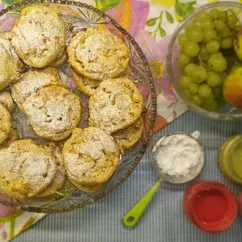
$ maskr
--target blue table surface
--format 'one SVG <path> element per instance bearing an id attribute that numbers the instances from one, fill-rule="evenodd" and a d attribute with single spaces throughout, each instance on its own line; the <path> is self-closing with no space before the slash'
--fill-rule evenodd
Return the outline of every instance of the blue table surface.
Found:
<path id="1" fill-rule="evenodd" d="M 124 228 L 121 221 L 123 216 L 130 208 L 156 181 L 156 176 L 151 167 L 150 162 L 150 154 L 153 144 L 161 135 L 175 131 L 192 132 L 196 130 L 200 131 L 201 135 L 200 140 L 204 147 L 206 154 L 206 164 L 202 173 L 198 179 L 213 180 L 219 181 L 225 184 L 236 194 L 242 189 L 222 176 L 217 166 L 217 151 L 221 144 L 229 137 L 236 134 L 242 133 L 242 121 L 222 121 L 214 120 L 199 116 L 198 114 L 188 112 L 154 135 L 149 147 L 140 164 L 132 175 L 122 185 L 106 198 L 89 207 L 62 214 L 54 214 L 46 216 L 36 224 L 13 240 L 15 242 L 50 242 L 131 242 L 217 242 L 237 242 L 242 241 L 242 218 L 238 218 L 234 225 L 228 231 L 218 234 L 208 234 L 200 231 L 193 227 L 183 214 L 182 203 L 183 195 L 186 188 L 192 184 L 178 185 L 162 184 L 150 205 L 137 226 L 131 230 Z"/>

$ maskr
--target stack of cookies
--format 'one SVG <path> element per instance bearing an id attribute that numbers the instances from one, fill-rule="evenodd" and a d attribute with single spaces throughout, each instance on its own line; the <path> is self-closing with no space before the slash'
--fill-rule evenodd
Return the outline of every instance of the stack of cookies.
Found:
<path id="1" fill-rule="evenodd" d="M 142 135 L 144 126 L 141 116 L 144 106 L 142 95 L 129 77 L 131 71 L 129 65 L 130 51 L 124 41 L 114 35 L 106 28 L 100 25 L 80 31 L 74 35 L 67 27 L 61 15 L 51 8 L 40 5 L 33 5 L 22 10 L 21 17 L 16 20 L 13 30 L 9 32 L 0 33 L 0 51 L 2 58 L 0 65 L 0 119 L 1 123 L 0 132 L 0 192 L 19 200 L 27 198 L 51 196 L 64 186 L 67 179 L 84 192 L 94 192 L 101 188 L 114 173 L 120 160 L 120 155 L 135 145 Z M 61 79 L 57 68 L 63 64 L 67 59 L 73 71 L 73 77 L 79 90 L 89 97 L 89 126 L 83 129 L 79 128 L 81 117 L 81 100 L 66 87 Z M 18 109 L 26 115 L 33 130 L 45 142 L 39 143 L 29 139 L 19 139 L 18 134 L 11 126 L 11 115 L 16 102 Z M 73 36 L 68 44 L 67 36 Z"/>

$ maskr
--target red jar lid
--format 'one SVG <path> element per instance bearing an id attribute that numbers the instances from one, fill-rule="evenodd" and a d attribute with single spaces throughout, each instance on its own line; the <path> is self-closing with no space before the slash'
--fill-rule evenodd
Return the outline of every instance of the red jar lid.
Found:
<path id="1" fill-rule="evenodd" d="M 237 203 L 231 191 L 225 186 L 221 183 L 212 181 L 205 181 L 194 184 L 186 191 L 184 198 L 183 203 L 184 210 L 188 218 L 195 226 L 204 231 L 209 232 L 221 232 L 227 229 L 232 225 L 236 218 L 237 214 Z"/>

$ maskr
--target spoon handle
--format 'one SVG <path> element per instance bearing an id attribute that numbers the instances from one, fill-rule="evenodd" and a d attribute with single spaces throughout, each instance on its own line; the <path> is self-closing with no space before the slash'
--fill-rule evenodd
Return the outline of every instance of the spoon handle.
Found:
<path id="1" fill-rule="evenodd" d="M 150 190 L 144 194 L 142 198 L 129 210 L 123 218 L 123 223 L 125 227 L 131 228 L 135 227 L 143 213 L 153 197 L 156 191 L 160 185 L 161 184 L 160 181 L 157 181 L 151 189 L 150 187 Z"/>

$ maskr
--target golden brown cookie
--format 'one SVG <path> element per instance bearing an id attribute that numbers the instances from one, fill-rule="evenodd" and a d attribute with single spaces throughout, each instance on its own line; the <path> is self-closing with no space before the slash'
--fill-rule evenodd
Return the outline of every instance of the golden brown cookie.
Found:
<path id="1" fill-rule="evenodd" d="M 6 107 L 7 109 L 10 113 L 13 111 L 14 107 L 14 103 L 12 98 L 9 92 L 5 91 L 1 91 L 3 92 L 0 92 L 0 103 L 4 105 L 5 109 Z"/>
<path id="2" fill-rule="evenodd" d="M 73 180 L 71 182 L 78 188 L 83 191 L 88 193 L 92 193 L 97 191 L 104 185 L 103 183 L 90 186 L 91 185 L 85 185 L 78 183 Z"/>
<path id="3" fill-rule="evenodd" d="M 51 85 L 42 88 L 35 94 L 26 99 L 23 103 L 23 108 L 25 112 L 29 119 L 31 125 L 36 134 L 41 137 L 49 140 L 56 141 L 61 140 L 67 137 L 71 134 L 72 130 L 78 126 L 81 118 L 81 106 L 79 98 L 74 94 L 62 87 L 58 86 Z"/>
<path id="4" fill-rule="evenodd" d="M 73 37 L 68 47 L 68 51 L 69 61 L 71 65 L 77 73 L 89 78 L 99 80 L 104 80 L 108 78 L 116 77 L 125 70 L 128 64 L 130 56 L 130 50 L 123 41 L 114 35 L 105 28 L 98 26 L 96 27 L 92 27 L 78 33 Z"/>
<path id="5" fill-rule="evenodd" d="M 24 112 L 24 110 L 22 106 L 24 101 L 29 97 L 32 95 L 34 95 L 43 87 L 51 85 L 61 85 L 61 79 L 56 68 L 52 67 L 48 67 L 40 70 L 31 70 L 23 74 L 20 80 L 13 85 L 12 85 L 11 89 L 11 93 L 14 100 L 22 111 Z"/>
<path id="6" fill-rule="evenodd" d="M 143 132 L 144 126 L 143 120 L 144 119 L 140 118 L 132 124 L 126 128 L 118 131 L 112 134 L 112 135 L 114 138 L 119 147 L 122 152 L 127 150 L 134 146 L 138 141 L 141 137 Z"/>
<path id="7" fill-rule="evenodd" d="M 19 58 L 14 50 L 11 45 L 10 40 L 12 36 L 10 32 L 5 32 L 7 33 L 0 33 L 0 54 L 1 58 L 0 65 L 0 90 L 2 90 L 20 77 L 21 67 L 21 62 Z"/>
<path id="8" fill-rule="evenodd" d="M 0 191 L 10 197 L 15 198 L 20 200 L 29 197 L 34 197 L 43 190 L 51 183 L 54 178 L 56 171 L 56 164 L 54 159 L 51 154 L 46 151 L 42 148 L 36 145 L 30 140 L 16 140 L 7 148 L 0 150 Z"/>
<path id="9" fill-rule="evenodd" d="M 0 145 L 4 143 L 8 137 L 9 134 L 11 129 L 11 116 L 8 110 L 1 104 L 0 105 L 0 136 Z"/>
<path id="10" fill-rule="evenodd" d="M 102 81 L 99 86 L 94 95 L 91 96 L 89 100 L 89 126 L 99 127 L 104 130 L 108 133 L 113 133 L 119 130 L 127 127 L 136 121 L 140 116 L 143 110 L 144 105 L 143 98 L 141 94 L 135 85 L 132 81 L 126 78 L 118 78 Z"/>
<path id="11" fill-rule="evenodd" d="M 21 16 L 19 22 L 16 22 L 14 27 L 12 31 L 15 34 L 12 40 L 12 44 L 17 53 L 24 62 L 28 65 L 33 67 L 40 68 L 44 67 L 50 64 L 55 61 L 58 57 L 64 50 L 66 46 L 66 32 L 65 25 L 63 21 L 56 12 L 52 9 L 42 5 L 33 5 L 22 9 Z"/>
<path id="12" fill-rule="evenodd" d="M 61 53 L 60 53 L 56 60 L 49 65 L 50 66 L 57 67 L 63 64 L 68 58 L 66 50 L 65 50 Z"/>
<path id="13" fill-rule="evenodd" d="M 8 146 L 12 144 L 11 143 L 20 138 L 19 137 L 19 136 L 15 130 L 11 128 L 7 138 L 0 146 L 0 148 L 5 148 L 10 147 Z"/>
<path id="14" fill-rule="evenodd" d="M 49 196 L 55 194 L 58 189 L 62 188 L 65 182 L 66 178 L 66 174 L 64 166 L 64 163 L 62 155 L 62 151 L 61 147 L 54 143 L 54 142 L 50 142 L 41 146 L 55 158 L 56 166 L 57 166 L 57 170 L 55 174 L 55 176 L 53 180 L 45 189 L 45 190 L 38 194 L 37 197 L 44 197 Z"/>
<path id="15" fill-rule="evenodd" d="M 119 162 L 120 158 L 120 154 L 117 146 L 113 138 L 104 131 L 98 128 L 94 127 L 89 127 L 85 129 L 80 129 L 78 128 L 74 129 L 71 138 L 67 140 L 65 144 L 62 152 L 64 159 L 65 166 L 67 173 L 69 179 L 81 185 L 95 186 L 102 183 L 106 182 L 113 174 Z"/>

